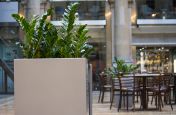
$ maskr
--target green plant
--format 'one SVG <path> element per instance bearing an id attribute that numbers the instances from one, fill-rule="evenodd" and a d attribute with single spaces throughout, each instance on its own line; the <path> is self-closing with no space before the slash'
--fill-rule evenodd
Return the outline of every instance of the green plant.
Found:
<path id="1" fill-rule="evenodd" d="M 78 9 L 78 3 L 74 3 L 69 6 L 68 7 L 65 12 L 63 16 L 63 18 L 62 25 L 60 30 L 61 40 L 59 44 L 65 44 L 64 47 L 60 48 L 61 56 L 64 57 L 88 57 L 92 50 L 92 48 L 91 46 L 87 44 L 87 40 L 91 37 L 87 35 L 88 30 L 86 29 L 86 25 L 78 25 L 75 23 L 76 17 L 75 15 Z"/>
<path id="2" fill-rule="evenodd" d="M 130 73 L 135 71 L 139 66 L 134 64 L 126 64 L 124 60 L 120 59 L 117 59 L 115 56 L 114 61 L 114 63 L 112 67 L 110 68 L 108 68 L 105 70 L 107 74 L 113 77 L 117 76 L 120 72 L 122 74 L 125 73 Z"/>
<path id="3" fill-rule="evenodd" d="M 58 57 L 59 58 L 69 58 L 88 57 L 93 50 L 92 46 L 88 45 L 87 42 L 90 37 L 91 36 L 87 36 L 88 30 L 86 29 L 86 25 L 79 25 L 75 23 L 76 17 L 76 13 L 78 9 L 78 3 L 73 3 L 68 6 L 63 15 L 62 26 L 58 29 L 49 21 L 46 18 L 52 14 L 52 9 L 48 9 L 46 13 L 39 18 L 39 16 L 34 17 L 29 21 L 27 20 L 23 17 L 18 14 L 14 14 L 12 15 L 14 19 L 18 22 L 20 26 L 25 33 L 25 37 L 24 42 L 20 43 L 20 47 L 21 47 L 25 58 L 46 58 L 50 57 L 54 58 Z"/>

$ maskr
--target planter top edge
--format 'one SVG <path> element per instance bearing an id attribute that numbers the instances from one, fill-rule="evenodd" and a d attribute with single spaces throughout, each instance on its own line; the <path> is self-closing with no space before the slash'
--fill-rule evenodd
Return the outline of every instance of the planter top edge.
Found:
<path id="1" fill-rule="evenodd" d="M 25 60 L 30 60 L 28 59 L 32 60 L 37 59 L 35 60 L 40 59 L 87 59 L 85 58 L 20 58 L 16 59 L 13 60 L 20 60 L 22 59 Z"/>
<path id="2" fill-rule="evenodd" d="M 23 58 L 19 59 L 14 59 L 14 61 L 27 60 L 88 60 L 85 58 Z"/>

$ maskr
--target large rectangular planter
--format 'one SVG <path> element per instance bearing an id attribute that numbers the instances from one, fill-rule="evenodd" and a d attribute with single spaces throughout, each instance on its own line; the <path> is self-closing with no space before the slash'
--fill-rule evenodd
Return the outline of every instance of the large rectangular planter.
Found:
<path id="1" fill-rule="evenodd" d="M 15 115 L 86 115 L 90 114 L 89 111 L 90 103 L 89 105 L 90 98 L 88 93 L 92 93 L 88 87 L 90 83 L 88 85 L 88 69 L 87 60 L 83 58 L 52 58 L 50 59 L 17 59 L 14 61 L 15 87 Z"/>

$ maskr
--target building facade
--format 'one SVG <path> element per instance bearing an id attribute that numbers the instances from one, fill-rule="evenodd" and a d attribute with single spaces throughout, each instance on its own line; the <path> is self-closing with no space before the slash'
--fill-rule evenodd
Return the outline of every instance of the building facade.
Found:
<path id="1" fill-rule="evenodd" d="M 131 29 L 132 31 L 132 41 L 131 43 L 134 49 L 133 54 L 135 54 L 136 58 L 136 63 L 141 63 L 141 60 L 143 60 L 143 69 L 140 71 L 157 72 L 174 72 L 175 49 L 176 43 L 176 30 L 175 32 L 176 25 L 175 27 L 176 19 L 176 1 L 174 0 L 166 0 L 168 1 L 163 0 L 157 1 L 159 0 L 136 0 L 134 4 L 136 4 L 136 15 L 135 13 L 130 17 L 137 17 L 134 26 L 133 25 Z"/>
<path id="2" fill-rule="evenodd" d="M 78 12 L 79 17 L 78 21 L 83 24 L 88 24 L 87 28 L 89 29 L 89 35 L 92 37 L 89 42 L 95 49 L 92 56 L 89 60 L 93 67 L 93 80 L 96 89 L 96 84 L 98 81 L 98 74 L 106 68 L 112 66 L 113 59 L 115 57 L 123 59 L 128 63 L 135 63 L 140 65 L 139 72 L 174 72 L 174 60 L 176 60 L 175 45 L 176 47 L 176 0 L 108 0 L 19 0 L 1 0 L 0 3 L 1 8 L 0 12 L 2 13 L 4 18 L 0 19 L 0 58 L 13 66 L 10 62 L 13 62 L 13 59 L 21 57 L 20 50 L 16 47 L 15 42 L 24 39 L 22 31 L 19 28 L 17 24 L 10 16 L 13 13 L 19 13 L 29 19 L 34 15 L 40 15 L 45 12 L 49 8 L 53 8 L 54 13 L 51 17 L 51 20 L 54 25 L 59 27 L 63 12 L 67 5 L 73 2 L 78 1 L 80 5 Z M 0 92 L 4 92 L 5 84 L 4 85 L 5 78 L 3 75 L 3 69 L 1 69 L 0 74 Z M 9 88 L 7 92 L 13 91 L 13 82 L 8 78 L 8 84 L 6 89 Z"/>

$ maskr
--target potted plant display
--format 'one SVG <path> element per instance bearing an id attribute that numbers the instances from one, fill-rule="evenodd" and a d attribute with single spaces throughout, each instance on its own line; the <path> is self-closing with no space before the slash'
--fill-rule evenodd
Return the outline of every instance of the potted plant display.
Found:
<path id="1" fill-rule="evenodd" d="M 108 67 L 105 71 L 107 75 L 108 73 L 108 75 L 113 77 L 117 77 L 117 75 L 126 74 L 135 72 L 138 68 L 139 66 L 134 64 L 130 64 L 124 63 L 126 62 L 122 59 L 119 59 L 115 57 L 114 60 L 113 66 L 109 68 Z"/>
<path id="2" fill-rule="evenodd" d="M 118 77 L 119 82 L 117 83 L 120 83 L 120 79 L 128 79 L 128 77 L 127 76 L 122 78 L 123 74 L 129 74 L 129 75 L 134 72 L 135 72 L 135 71 L 138 67 L 139 66 L 134 64 L 130 64 L 124 63 L 126 62 L 122 59 L 119 59 L 115 57 L 114 60 L 113 66 L 111 68 L 107 68 L 105 71 L 105 72 L 107 75 L 112 77 L 112 79 L 117 79 Z M 126 103 L 127 103 L 127 99 L 128 99 L 128 107 L 132 107 L 133 103 L 133 99 L 132 95 L 130 95 L 131 92 L 130 92 L 128 98 L 124 99 L 123 99 L 121 103 L 122 103 L 122 105 Z M 119 96 L 121 92 L 117 92 L 115 96 L 115 101 L 117 109 L 118 108 L 120 99 L 120 96 Z M 129 84 L 125 83 L 124 82 L 123 86 L 124 88 L 126 84 L 127 85 L 129 86 Z M 121 83 L 123 83 L 122 81 Z M 116 85 L 117 87 L 117 84 Z"/>
<path id="3" fill-rule="evenodd" d="M 22 29 L 25 33 L 25 38 L 22 43 L 18 43 L 21 48 L 24 55 L 24 59 L 14 59 L 15 89 L 15 114 L 18 115 L 70 115 L 68 114 L 77 115 L 86 115 L 88 111 L 88 93 L 89 88 L 87 87 L 89 83 L 88 82 L 89 80 L 87 58 L 90 54 L 92 50 L 91 46 L 87 44 L 88 39 L 91 37 L 87 35 L 88 30 L 86 29 L 86 25 L 78 25 L 75 23 L 76 17 L 75 15 L 77 11 L 78 7 L 78 3 L 73 3 L 68 6 L 63 15 L 62 23 L 62 27 L 57 28 L 48 20 L 48 16 L 52 15 L 52 9 L 47 10 L 45 14 L 40 17 L 38 16 L 33 17 L 30 21 L 27 20 L 23 17 L 18 14 L 11 15 L 16 19 Z"/>

